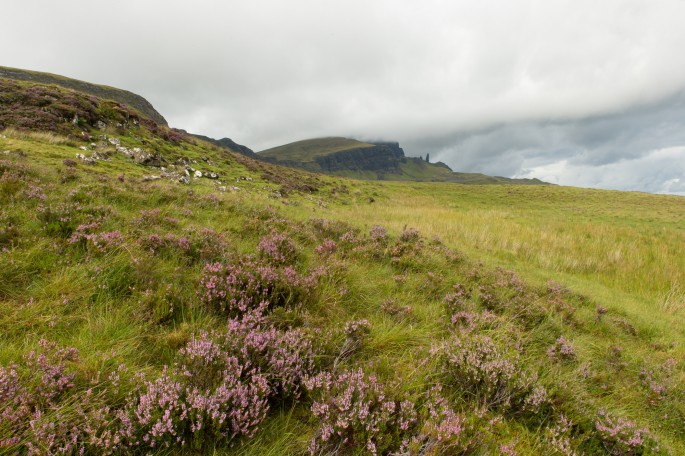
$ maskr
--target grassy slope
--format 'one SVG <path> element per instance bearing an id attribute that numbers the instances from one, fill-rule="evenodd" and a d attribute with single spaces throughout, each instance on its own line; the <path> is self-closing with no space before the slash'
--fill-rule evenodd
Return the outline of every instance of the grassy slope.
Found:
<path id="1" fill-rule="evenodd" d="M 131 107 L 138 110 L 156 122 L 163 125 L 167 125 L 166 121 L 160 113 L 156 111 L 152 105 L 141 96 L 128 91 L 108 86 L 95 84 L 49 73 L 40 72 L 4 67 L 0 66 L 0 77 L 45 84 L 52 84 L 69 89 L 78 91 L 96 96 L 100 98 L 108 99 L 127 104 Z"/>
<path id="2" fill-rule="evenodd" d="M 315 158 L 350 149 L 372 147 L 373 144 L 364 143 L 353 139 L 338 137 L 333 137 L 329 138 L 321 138 L 299 141 L 258 152 L 261 155 L 283 161 L 290 161 L 306 163 L 313 162 Z"/>
<path id="3" fill-rule="evenodd" d="M 226 317 L 204 306 L 196 294 L 204 262 L 171 249 L 152 252 L 142 241 L 153 234 L 192 237 L 206 226 L 225 238 L 230 253 L 254 253 L 260 238 L 274 230 L 289 235 L 300 250 L 299 271 L 326 265 L 330 272 L 320 281 L 316 298 L 301 308 L 289 309 L 273 316 L 309 330 L 339 331 L 346 321 L 368 318 L 372 329 L 357 348 L 343 357 L 345 340 L 338 335 L 327 342 L 316 364 L 330 370 L 333 358 L 340 358 L 338 369 L 364 368 L 386 381 L 401 375 L 401 391 L 414 395 L 437 382 L 444 383 L 452 406 L 465 418 L 475 453 L 496 454 L 502 444 L 511 444 L 521 454 L 552 453 L 547 434 L 562 413 L 574 421 L 570 445 L 590 455 L 607 451 L 593 429 L 599 408 L 649 427 L 667 453 L 681 454 L 685 451 L 683 381 L 685 290 L 685 198 L 543 186 L 467 186 L 439 183 L 367 182 L 315 176 L 250 161 L 201 143 L 170 144 L 141 129 L 100 132 L 119 137 L 126 147 L 154 145 L 172 161 L 179 156 L 198 161 L 197 168 L 219 172 L 224 183 L 239 181 L 240 191 L 222 192 L 215 180 L 197 179 L 189 186 L 163 180 L 144 183 L 142 176 L 156 172 L 118 154 L 93 166 L 65 167 L 63 159 L 73 159 L 81 143 L 54 135 L 10 132 L 0 139 L 0 201 L 0 364 L 19 362 L 43 337 L 80 350 L 82 360 L 74 365 L 78 392 L 90 387 L 94 377 L 105 377 L 122 363 L 151 377 L 176 360 L 176 351 L 201 330 L 222 329 Z M 535 415 L 510 413 L 503 409 L 479 409 L 429 349 L 461 333 L 448 323 L 452 312 L 442 300 L 456 283 L 474 289 L 462 310 L 492 310 L 497 320 L 478 331 L 523 348 L 524 369 L 537 373 L 552 397 L 551 404 Z M 225 454 L 303 454 L 317 427 L 305 397 L 298 405 L 274 404 L 258 435 L 232 446 L 207 444 L 203 452 Z M 58 225 L 47 223 L 42 206 L 62 207 L 73 225 L 98 217 L 102 233 L 119 229 L 125 241 L 122 246 L 102 252 L 91 246 L 70 245 Z M 564 363 L 552 362 L 545 352 L 561 334 L 573 343 L 578 358 Z M 653 378 L 670 386 L 663 398 L 654 398 L 641 372 L 653 372 Z M 371 242 L 366 233 L 376 224 L 389 228 L 388 244 Z M 313 251 L 325 238 L 337 240 L 340 250 L 329 258 Z M 397 238 L 406 227 L 418 228 L 424 240 L 402 242 Z M 342 234 L 357 230 L 357 247 L 343 248 Z M 527 280 L 523 293 L 514 275 L 493 269 L 500 264 Z M 558 281 L 572 291 L 549 291 L 548 280 Z M 665 367 L 669 358 L 679 360 L 669 373 Z M 301 192 L 303 180 L 317 191 Z M 607 307 L 607 313 L 597 314 L 597 306 Z M 158 215 L 143 215 L 152 209 L 159 209 Z"/>
<path id="4" fill-rule="evenodd" d="M 544 183 L 536 179 L 514 179 L 489 176 L 478 173 L 465 173 L 453 172 L 447 167 L 441 164 L 427 163 L 420 158 L 408 157 L 405 161 L 400 164 L 401 173 L 380 173 L 373 171 L 340 170 L 330 173 L 337 176 L 367 180 L 419 181 L 428 182 L 453 182 L 467 184 L 530 184 L 535 185 Z M 331 137 L 333 138 L 321 138 L 299 141 L 259 152 L 260 155 L 283 162 L 291 162 L 287 165 L 297 164 L 298 167 L 315 171 L 320 171 L 320 167 L 315 163 L 315 158 L 346 150 L 369 147 L 374 145 L 347 138 Z"/>

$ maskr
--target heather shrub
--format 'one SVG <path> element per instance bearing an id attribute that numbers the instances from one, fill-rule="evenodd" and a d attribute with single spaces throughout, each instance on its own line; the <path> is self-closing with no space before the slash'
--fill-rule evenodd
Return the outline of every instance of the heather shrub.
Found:
<path id="1" fill-rule="evenodd" d="M 558 361 L 570 361 L 575 360 L 576 354 L 575 350 L 573 346 L 564 336 L 560 336 L 555 342 L 552 346 L 547 349 L 547 354 L 550 359 Z"/>
<path id="2" fill-rule="evenodd" d="M 202 447 L 210 442 L 254 435 L 268 410 L 267 398 L 268 388 L 266 379 L 254 370 L 240 364 L 235 357 L 224 356 L 210 347 L 195 346 L 187 348 L 186 355 L 198 371 L 191 370 L 185 365 L 165 369 L 161 376 L 153 380 L 138 379 L 138 386 L 129 396 L 123 409 L 117 412 L 117 418 L 121 423 L 120 434 L 126 447 L 166 448 L 190 445 L 194 447 Z"/>
<path id="3" fill-rule="evenodd" d="M 186 237 L 181 237 L 177 236 L 172 233 L 167 233 L 162 236 L 155 233 L 152 233 L 140 240 L 140 246 L 155 254 L 163 254 L 167 256 L 180 255 L 189 253 L 191 248 L 190 240 Z"/>
<path id="4" fill-rule="evenodd" d="M 39 454 L 49 451 L 56 451 L 60 448 L 66 448 L 69 453 L 74 439 L 70 426 L 61 433 L 59 428 L 50 432 L 51 426 L 42 429 L 41 418 L 59 406 L 60 401 L 74 389 L 74 374 L 71 369 L 71 365 L 79 360 L 78 351 L 73 348 L 63 348 L 42 338 L 39 343 L 40 349 L 32 351 L 25 356 L 23 365 L 0 366 L 0 433 L 0 450 L 13 448 L 18 449 L 20 445 L 28 445 L 29 454 Z"/>
<path id="5" fill-rule="evenodd" d="M 535 413 L 547 402 L 546 391 L 541 387 L 536 387 L 536 376 L 531 376 L 523 369 L 520 354 L 516 349 L 497 342 L 487 335 L 476 333 L 460 333 L 446 341 L 434 351 L 439 357 L 448 381 L 458 387 L 464 399 L 474 402 L 485 409 L 507 411 L 513 413 L 528 411 Z"/>
<path id="6" fill-rule="evenodd" d="M 471 298 L 472 296 L 471 289 L 467 289 L 463 284 L 455 284 L 453 287 L 453 291 L 449 293 L 444 297 L 443 302 L 447 308 L 448 312 L 452 313 L 470 309 L 472 307 Z"/>
<path id="7" fill-rule="evenodd" d="M 666 398 L 673 388 L 674 384 L 673 379 L 674 369 L 676 362 L 672 357 L 660 365 L 655 368 L 651 368 L 645 367 L 641 369 L 639 376 L 641 384 L 650 404 L 654 406 Z"/>
<path id="8" fill-rule="evenodd" d="M 297 259 L 298 253 L 295 244 L 286 235 L 275 233 L 261 238 L 257 248 L 260 256 L 268 262 L 275 265 L 293 265 Z"/>
<path id="9" fill-rule="evenodd" d="M 235 355 L 246 365 L 257 368 L 266 378 L 269 384 L 271 399 L 291 399 L 299 397 L 303 378 L 314 373 L 314 352 L 311 339 L 306 332 L 300 329 L 279 330 L 273 326 L 263 313 L 267 305 L 263 305 L 256 310 L 247 313 L 240 318 L 229 319 L 227 331 L 220 339 L 223 349 Z"/>
<path id="10" fill-rule="evenodd" d="M 216 263 L 205 265 L 198 292 L 201 302 L 220 312 L 236 315 L 257 307 L 263 302 L 267 302 L 270 307 L 285 306 L 291 306 L 306 302 L 311 299 L 318 278 L 314 275 L 306 276 L 300 274 L 290 266 L 279 268 L 272 265 L 260 263 L 251 258 L 244 257 L 231 264 Z"/>
<path id="11" fill-rule="evenodd" d="M 314 249 L 319 256 L 326 258 L 334 254 L 337 250 L 337 245 L 335 241 L 328 239 Z"/>
<path id="12" fill-rule="evenodd" d="M 188 231 L 186 236 L 190 242 L 190 247 L 187 253 L 191 259 L 202 262 L 217 261 L 227 256 L 230 251 L 230 244 L 224 235 L 206 227 Z"/>
<path id="13" fill-rule="evenodd" d="M 420 420 L 423 424 L 418 434 L 412 437 L 408 447 L 408 454 L 442 455 L 463 454 L 469 450 L 472 442 L 468 439 L 464 417 L 456 414 L 442 395 L 442 385 L 437 385 L 424 394 L 425 400 L 419 414 Z"/>
<path id="14" fill-rule="evenodd" d="M 103 232 L 99 233 L 93 232 L 100 228 L 100 223 L 95 222 L 78 225 L 68 240 L 68 244 L 79 245 L 90 251 L 102 253 L 120 246 L 124 243 L 124 238 L 120 231 Z"/>
<path id="15" fill-rule="evenodd" d="M 403 231 L 400 235 L 398 239 L 400 242 L 407 243 L 414 243 L 420 240 L 420 235 L 419 231 L 415 228 L 408 228 Z"/>
<path id="16" fill-rule="evenodd" d="M 372 243 L 383 245 L 387 244 L 388 238 L 388 234 L 386 228 L 382 226 L 378 225 L 374 225 L 370 230 L 369 237 Z"/>
<path id="17" fill-rule="evenodd" d="M 452 326 L 462 333 L 467 334 L 479 330 L 496 328 L 498 326 L 498 316 L 486 310 L 481 312 L 465 311 L 458 311 L 452 315 L 451 320 Z"/>
<path id="18" fill-rule="evenodd" d="M 604 411 L 600 409 L 595 425 L 597 431 L 607 452 L 612 455 L 640 455 L 649 452 L 657 453 L 659 450 L 659 446 L 646 428 L 639 428 L 637 424 L 629 420 L 622 418 L 615 419 L 611 417 Z"/>
<path id="19" fill-rule="evenodd" d="M 380 383 L 374 375 L 366 375 L 360 370 L 336 374 L 325 372 L 305 379 L 305 385 L 313 401 L 311 408 L 312 414 L 319 424 L 314 437 L 310 443 L 309 448 L 311 454 L 325 454 L 331 452 L 351 453 L 359 450 L 372 455 L 404 451 L 412 435 L 416 433 L 418 418 L 414 403 L 393 392 L 393 387 Z"/>

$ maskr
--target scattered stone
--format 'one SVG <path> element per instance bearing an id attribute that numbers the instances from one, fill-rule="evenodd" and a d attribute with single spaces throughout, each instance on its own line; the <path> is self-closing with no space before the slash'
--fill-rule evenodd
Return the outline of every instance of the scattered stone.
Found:
<path id="1" fill-rule="evenodd" d="M 96 164 L 96 160 L 95 159 L 91 157 L 87 157 L 83 154 L 79 154 L 81 153 L 77 154 L 76 153 L 76 158 L 80 159 L 82 161 L 86 164 L 90 165 L 94 165 Z"/>
<path id="2" fill-rule="evenodd" d="M 80 146 L 79 149 L 84 151 L 88 151 L 89 150 L 87 146 Z"/>
<path id="3" fill-rule="evenodd" d="M 203 175 L 201 171 L 197 170 L 194 172 L 194 176 L 195 178 L 199 178 L 203 177 Z"/>
<path id="4" fill-rule="evenodd" d="M 176 165 L 187 167 L 190 163 L 190 161 L 188 158 L 182 157 L 180 158 L 178 158 L 175 162 Z"/>
<path id="5" fill-rule="evenodd" d="M 211 179 L 218 179 L 218 174 L 214 172 L 209 172 L 204 175 L 204 177 Z"/>
<path id="6" fill-rule="evenodd" d="M 110 145 L 111 144 L 116 146 L 121 144 L 120 140 L 117 138 L 109 138 Z"/>
<path id="7" fill-rule="evenodd" d="M 90 156 L 94 159 L 99 160 L 109 160 L 109 157 L 105 154 L 96 151 Z"/>
<path id="8" fill-rule="evenodd" d="M 186 185 L 190 185 L 191 181 L 189 176 L 185 175 L 186 176 L 182 176 L 177 180 L 181 183 Z"/>
<path id="9" fill-rule="evenodd" d="M 163 159 L 159 154 L 155 153 L 150 153 L 143 151 L 138 152 L 132 151 L 133 157 L 136 163 L 146 166 L 153 167 L 161 167 Z"/>
<path id="10" fill-rule="evenodd" d="M 4 151 L 3 152 L 4 155 L 8 155 L 12 152 L 10 150 L 6 150 Z"/>
<path id="11" fill-rule="evenodd" d="M 226 192 L 227 191 L 227 187 L 225 186 L 220 186 L 219 185 L 218 190 L 222 192 Z"/>
<path id="12" fill-rule="evenodd" d="M 96 148 L 97 146 L 97 144 L 95 143 L 90 143 L 90 147 L 92 148 Z"/>
<path id="13" fill-rule="evenodd" d="M 107 128 L 107 124 L 103 121 L 102 120 L 98 120 L 95 125 L 97 129 L 102 130 L 106 129 Z"/>
<path id="14" fill-rule="evenodd" d="M 234 191 L 239 191 L 240 189 L 239 187 L 233 186 L 229 188 L 231 189 L 229 190 Z"/>
<path id="15" fill-rule="evenodd" d="M 153 175 L 144 175 L 142 179 L 144 183 L 145 182 L 152 181 L 161 179 L 161 176 Z"/>

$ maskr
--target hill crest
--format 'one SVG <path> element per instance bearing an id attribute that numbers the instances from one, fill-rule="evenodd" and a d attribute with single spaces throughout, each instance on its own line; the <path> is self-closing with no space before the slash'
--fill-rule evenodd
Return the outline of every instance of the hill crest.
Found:
<path id="1" fill-rule="evenodd" d="M 95 84 L 49 73 L 25 70 L 0 66 L 0 78 L 45 84 L 53 84 L 65 88 L 92 95 L 99 98 L 113 100 L 130 106 L 157 123 L 164 126 L 168 126 L 166 119 L 155 109 L 151 103 L 141 96 L 129 91 L 108 86 Z"/>
<path id="2" fill-rule="evenodd" d="M 514 179 L 503 177 L 489 176 L 478 173 L 465 173 L 455 172 L 447 165 L 441 162 L 431 163 L 419 157 L 407 157 L 398 142 L 365 142 L 345 137 L 326 137 L 299 141 L 258 152 L 257 157 L 275 164 L 304 169 L 309 171 L 367 180 L 387 180 L 433 182 L 451 182 L 467 184 L 508 184 L 541 185 L 548 184 L 537 179 Z"/>

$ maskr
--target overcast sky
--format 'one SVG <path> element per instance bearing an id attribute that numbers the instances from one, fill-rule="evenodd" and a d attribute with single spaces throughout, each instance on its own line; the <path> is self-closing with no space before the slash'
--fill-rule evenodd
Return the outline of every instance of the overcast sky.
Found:
<path id="1" fill-rule="evenodd" d="M 257 151 L 297 140 L 322 136 L 348 136 L 366 140 L 398 140 L 408 155 L 429 155 L 457 170 L 507 176 L 532 177 L 566 185 L 685 194 L 685 0 L 405 0 L 163 0 L 3 0 L 0 33 L 0 65 L 45 71 L 130 90 L 147 98 L 175 127 L 218 138 L 228 137 Z"/>

